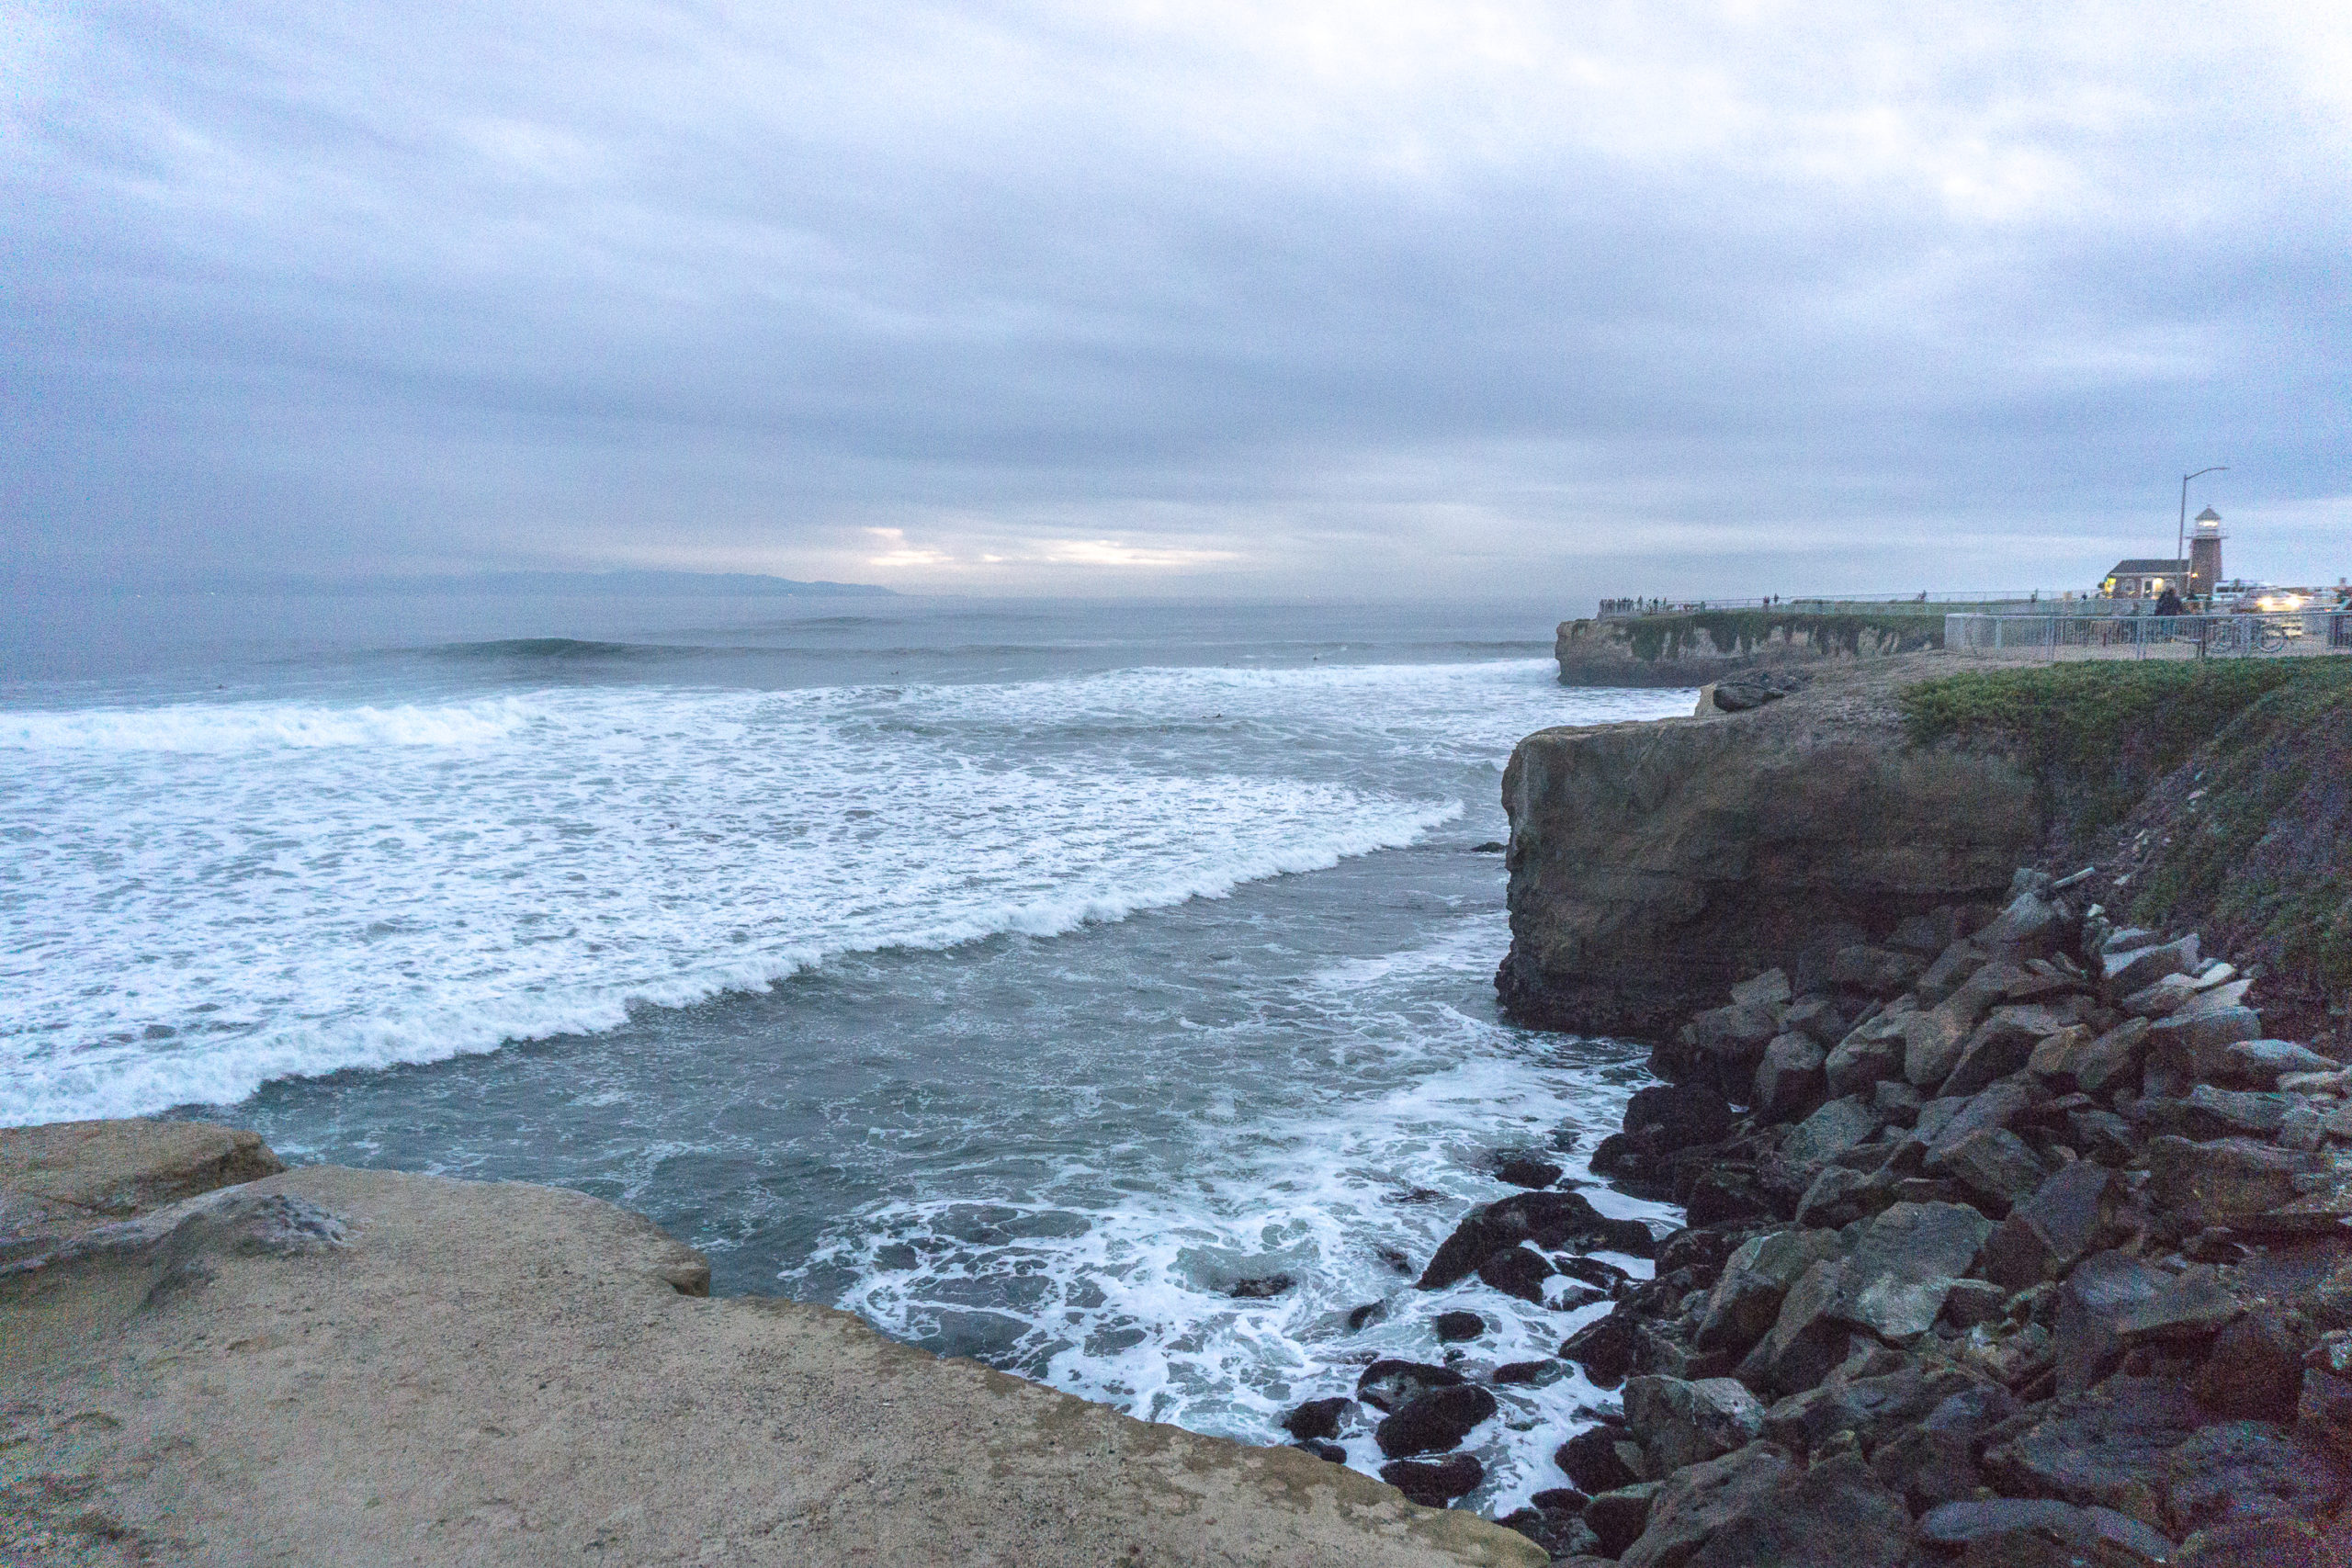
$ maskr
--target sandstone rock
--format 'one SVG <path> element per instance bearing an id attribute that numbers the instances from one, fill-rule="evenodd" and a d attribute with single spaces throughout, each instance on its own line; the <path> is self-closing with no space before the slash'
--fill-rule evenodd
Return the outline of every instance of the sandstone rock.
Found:
<path id="1" fill-rule="evenodd" d="M 119 1120 L 59 1122 L 11 1129 L 0 1148 L 0 1191 L 11 1195 L 13 1213 L 0 1219 L 0 1261 L 41 1251 L 83 1230 L 217 1190 L 282 1172 L 285 1167 L 256 1134 L 200 1122 Z"/>
<path id="2" fill-rule="evenodd" d="M 2086 1161 L 2063 1168 L 2016 1206 L 1984 1247 L 1983 1271 L 1986 1280 L 2013 1293 L 2060 1276 L 2086 1253 L 2111 1244 L 2118 1235 L 2125 1194 L 2121 1185 L 2108 1168 Z"/>
<path id="3" fill-rule="evenodd" d="M 1629 1568 L 1681 1568 L 1719 1531 L 1777 1492 L 1796 1471 L 1789 1456 L 1772 1445 L 1759 1442 L 1679 1472 L 1659 1483 L 1649 1503 L 1645 1526 L 1638 1538 L 1622 1551 L 1621 1561 Z"/>
<path id="4" fill-rule="evenodd" d="M 2165 1527 L 2161 1500 L 2167 1480 L 2165 1460 L 2202 1419 L 2187 1390 L 2165 1380 L 2118 1376 L 2095 1389 L 2052 1402 L 2023 1432 L 1986 1449 L 1980 1464 L 1991 1483 L 2010 1495 L 2051 1496 L 2080 1505 L 2109 1507 L 2158 1529 Z"/>
<path id="5" fill-rule="evenodd" d="M 2294 1178 L 2324 1168 L 2323 1156 L 2284 1150 L 2240 1137 L 2200 1143 L 2164 1134 L 2150 1140 L 2144 1158 L 2152 1174 L 2151 1194 L 2158 1207 L 2177 1216 L 2190 1230 L 2236 1224 L 2293 1201 L 2298 1196 Z"/>
<path id="6" fill-rule="evenodd" d="M 1356 1392 L 1357 1399 L 1385 1413 L 1394 1413 L 1428 1392 L 1463 1385 L 1466 1379 L 1451 1368 L 1393 1359 L 1374 1360 L 1360 1376 Z"/>
<path id="7" fill-rule="evenodd" d="M 2339 1071 L 2344 1065 L 2298 1043 L 2281 1040 L 2257 1039 L 2234 1043 L 2224 1049 L 2222 1066 L 2224 1081 L 2267 1089 L 2277 1086 L 2281 1077 L 2288 1074 L 2325 1073 Z"/>
<path id="8" fill-rule="evenodd" d="M 2260 1421 L 2237 1420 L 2222 1423 L 2197 1432 L 2168 1452 L 2163 1468 L 2165 1523 L 2178 1536 L 2207 1528 L 2275 1517 L 2312 1518 L 2333 1512 L 2346 1495 L 2346 1481 L 2343 1467 L 2329 1454 L 2294 1440 L 2278 1427 Z"/>
<path id="9" fill-rule="evenodd" d="M 1792 1032 L 1777 1035 L 1767 1048 L 1754 1077 L 1751 1104 L 1758 1118 L 1771 1122 L 1793 1121 L 1815 1111 L 1826 1098 L 1824 1070 L 1826 1052 L 1807 1035 Z"/>
<path id="10" fill-rule="evenodd" d="M 1899 994 L 1918 977 L 1927 965 L 1918 954 L 1862 943 L 1839 950 L 1831 959 L 1827 976 L 1834 985 L 1878 998 L 1888 998 Z"/>
<path id="11" fill-rule="evenodd" d="M 2102 976 L 2112 993 L 2119 996 L 2140 989 L 2168 975 L 2180 974 L 2196 969 L 2199 964 L 2199 939 L 2193 933 L 2172 942 L 2152 944 L 2105 954 L 2102 964 Z"/>
<path id="12" fill-rule="evenodd" d="M 1401 1460 L 1380 1467 L 1380 1478 L 1404 1494 L 1409 1501 L 1425 1506 L 1441 1507 L 1476 1489 L 1485 1479 L 1483 1465 L 1474 1455 L 1455 1453 L 1435 1461 Z"/>
<path id="13" fill-rule="evenodd" d="M 1779 1151 L 1781 1158 L 1796 1166 L 1824 1162 L 1871 1139 L 1885 1123 L 1868 1101 L 1851 1096 L 1827 1102 L 1792 1128 L 1781 1141 Z"/>
<path id="14" fill-rule="evenodd" d="M 1544 1282 L 1554 1272 L 1552 1266 L 1544 1257 L 1523 1247 L 1515 1246 L 1491 1254 L 1478 1265 L 1477 1275 L 1484 1283 L 1504 1293 L 1540 1305 L 1544 1300 Z"/>
<path id="15" fill-rule="evenodd" d="M 1383 1454 L 1392 1459 L 1453 1449 L 1477 1425 L 1494 1416 L 1498 1407 L 1493 1394 L 1482 1388 L 1466 1384 L 1433 1389 L 1412 1399 L 1377 1426 L 1374 1436 Z"/>
<path id="16" fill-rule="evenodd" d="M 1690 1381 L 1662 1377 L 1634 1377 L 1625 1384 L 1623 1398 L 1628 1427 L 1643 1444 L 1654 1474 L 1666 1475 L 1685 1466 L 1718 1457 L 1754 1440 L 1763 1429 L 1763 1406 L 1746 1387 L 1729 1377 Z"/>
<path id="17" fill-rule="evenodd" d="M 1774 1007 L 1790 1001 L 1793 992 L 1784 970 L 1776 967 L 1731 987 L 1729 993 L 1734 1005 Z"/>
<path id="18" fill-rule="evenodd" d="M 2017 1201 L 2032 1193 L 2045 1179 L 2045 1169 L 2030 1146 L 2007 1129 L 1994 1128 L 1975 1132 L 1929 1156 L 1928 1169 L 1959 1182 L 1991 1213 L 2003 1215 Z"/>
<path id="19" fill-rule="evenodd" d="M 1745 1350 L 1770 1328 L 1791 1287 L 1813 1264 L 1836 1256 L 1840 1247 L 1835 1232 L 1800 1229 L 1778 1231 L 1752 1238 L 1733 1253 L 1710 1293 L 1693 1344 L 1702 1350 Z"/>
<path id="20" fill-rule="evenodd" d="M 1555 1450 L 1555 1462 L 1578 1488 L 1596 1495 L 1634 1483 L 1639 1479 L 1619 1453 L 1617 1444 L 1626 1440 L 1626 1429 L 1621 1425 L 1597 1425 L 1574 1435 Z"/>
<path id="21" fill-rule="evenodd" d="M 1337 1437 L 1340 1418 L 1356 1402 L 1344 1396 L 1336 1396 L 1305 1402 L 1291 1411 L 1283 1419 L 1283 1426 L 1295 1438 L 1303 1440 L 1329 1439 Z"/>

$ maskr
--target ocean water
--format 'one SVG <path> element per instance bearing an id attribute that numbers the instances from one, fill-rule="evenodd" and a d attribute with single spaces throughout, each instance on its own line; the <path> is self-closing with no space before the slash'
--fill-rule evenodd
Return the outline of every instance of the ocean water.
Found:
<path id="1" fill-rule="evenodd" d="M 1496 1015 L 1490 976 L 1506 946 L 1498 784 L 1513 740 L 1540 727 L 1687 712 L 1690 693 L 1566 691 L 1555 682 L 1543 608 L 1088 606 L 944 601 L 413 601 L 115 604 L 112 615 L 58 609 L 0 654 L 0 1122 L 168 1111 L 255 1126 L 288 1157 L 562 1184 L 640 1209 L 712 1258 L 718 1291 L 777 1292 L 859 1311 L 888 1333 L 1196 1429 L 1267 1443 L 1290 1404 L 1345 1389 L 1376 1354 L 1441 1359 L 1430 1320 L 1467 1305 L 1491 1326 L 1456 1352 L 1466 1370 L 1538 1357 L 1603 1308 L 1561 1313 L 1470 1286 L 1424 1294 L 1409 1280 L 1467 1208 L 1509 1192 L 1487 1172 L 1498 1150 L 1550 1149 L 1575 1171 L 1643 1077 L 1631 1047 L 1511 1028 Z M 1559 1479 L 1548 1453 L 1596 1393 L 1573 1372 L 1547 1387 L 1500 1390 L 1504 1413 L 1473 1440 L 1491 1474 L 1470 1505 L 1497 1512 Z M 1378 1468 L 1368 1427 L 1345 1434 L 1351 1464 Z M 1609 1213 L 1665 1213 L 1596 1188 Z M 1277 1274 L 1293 1282 L 1262 1299 L 1235 1289 Z"/>

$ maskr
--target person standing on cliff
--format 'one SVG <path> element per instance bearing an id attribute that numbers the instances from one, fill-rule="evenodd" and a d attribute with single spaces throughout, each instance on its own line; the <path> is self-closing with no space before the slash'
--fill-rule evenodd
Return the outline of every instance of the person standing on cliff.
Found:
<path id="1" fill-rule="evenodd" d="M 2184 613 L 2182 599 L 2172 586 L 2166 585 L 2161 592 L 2155 605 L 2155 615 L 2160 617 L 2177 616 Z"/>

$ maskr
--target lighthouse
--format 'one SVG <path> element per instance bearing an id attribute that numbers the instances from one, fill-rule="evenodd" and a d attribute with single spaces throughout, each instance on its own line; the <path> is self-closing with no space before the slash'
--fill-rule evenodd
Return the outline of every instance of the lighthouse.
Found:
<path id="1" fill-rule="evenodd" d="M 2195 517 L 2190 547 L 2189 592 L 2199 596 L 2210 594 L 2222 577 L 2221 516 L 2209 506 Z"/>

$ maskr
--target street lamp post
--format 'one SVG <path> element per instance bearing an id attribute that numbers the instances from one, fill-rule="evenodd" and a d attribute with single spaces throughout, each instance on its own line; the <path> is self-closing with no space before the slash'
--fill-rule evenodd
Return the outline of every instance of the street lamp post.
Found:
<path id="1" fill-rule="evenodd" d="M 2186 500 L 2189 482 L 2196 478 L 2216 471 L 2227 471 L 2227 466 L 2212 466 L 2183 476 L 2181 483 L 2178 532 L 2175 562 L 2183 563 L 2187 562 L 2186 528 Z"/>

